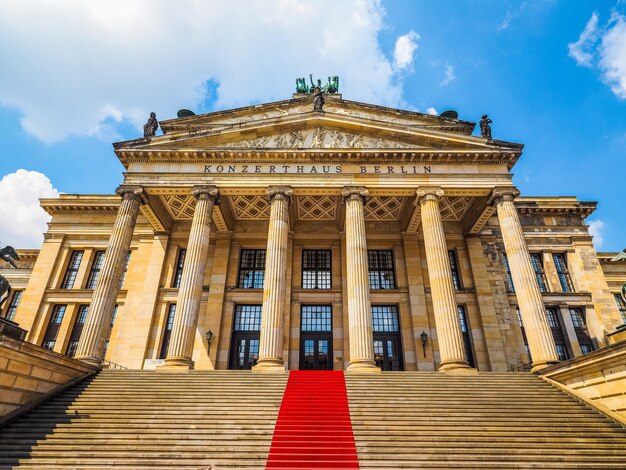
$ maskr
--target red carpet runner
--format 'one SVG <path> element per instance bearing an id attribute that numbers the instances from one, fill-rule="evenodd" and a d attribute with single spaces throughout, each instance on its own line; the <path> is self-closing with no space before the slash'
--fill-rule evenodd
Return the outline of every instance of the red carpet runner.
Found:
<path id="1" fill-rule="evenodd" d="M 291 371 L 278 416 L 266 468 L 270 469 L 285 468 L 317 469 L 322 468 L 359 468 L 349 411 L 344 375 L 342 371 Z"/>

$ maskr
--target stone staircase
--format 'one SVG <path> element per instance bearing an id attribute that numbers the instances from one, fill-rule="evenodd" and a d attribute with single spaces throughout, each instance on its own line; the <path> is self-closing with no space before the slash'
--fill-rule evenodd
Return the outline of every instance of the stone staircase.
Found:
<path id="1" fill-rule="evenodd" d="M 626 429 L 599 413 L 529 373 L 487 373 L 454 375 L 438 373 L 395 373 L 389 372 L 374 378 L 367 375 L 345 375 L 353 430 L 361 468 L 394 469 L 407 468 L 472 469 L 563 469 L 567 468 L 626 469 Z"/>
<path id="2" fill-rule="evenodd" d="M 288 376 L 284 374 L 253 374 L 249 372 L 221 371 L 166 372 L 105 370 L 93 379 L 79 385 L 57 397 L 0 431 L 0 469 L 12 467 L 46 469 L 51 468 L 128 469 L 155 468 L 169 469 L 264 468 L 272 438 L 275 424 Z"/>
<path id="3" fill-rule="evenodd" d="M 119 469 L 245 469 L 265 467 L 279 409 L 287 382 L 287 374 L 258 374 L 230 371 L 205 371 L 158 373 L 149 371 L 109 370 L 70 389 L 4 428 L 0 433 L 0 468 Z M 507 469 L 569 468 L 626 469 L 626 429 L 532 375 L 524 373 L 486 373 L 457 375 L 423 372 L 345 375 L 353 432 L 361 468 Z M 304 468 L 295 462 L 284 461 L 282 468 Z"/>

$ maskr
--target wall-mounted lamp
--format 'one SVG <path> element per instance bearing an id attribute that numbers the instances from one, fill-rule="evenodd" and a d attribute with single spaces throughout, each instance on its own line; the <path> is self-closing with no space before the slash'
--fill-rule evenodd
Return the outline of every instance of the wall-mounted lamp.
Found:
<path id="1" fill-rule="evenodd" d="M 423 350 L 424 357 L 426 357 L 426 345 L 428 338 L 428 334 L 424 331 L 423 331 L 420 336 L 422 342 Z"/>
<path id="2" fill-rule="evenodd" d="M 213 337 L 213 332 L 209 329 L 206 333 L 206 339 L 208 344 L 207 353 L 207 355 L 210 351 L 210 349 Z"/>

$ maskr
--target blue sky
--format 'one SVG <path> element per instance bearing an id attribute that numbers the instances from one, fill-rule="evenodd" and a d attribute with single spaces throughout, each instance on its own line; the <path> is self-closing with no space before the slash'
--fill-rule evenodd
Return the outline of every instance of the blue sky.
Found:
<path id="1" fill-rule="evenodd" d="M 573 195 L 600 203 L 591 218 L 597 248 L 603 251 L 619 251 L 626 246 L 625 198 L 626 151 L 626 5 L 621 1 L 458 1 L 450 2 L 350 0 L 341 1 L 280 0 L 271 5 L 260 0 L 175 3 L 163 1 L 103 2 L 0 0 L 0 63 L 5 64 L 0 79 L 0 231 L 0 242 L 35 248 L 40 242 L 47 218 L 37 207 L 37 197 L 66 193 L 112 193 L 121 180 L 123 170 L 112 151 L 111 142 L 138 137 L 150 110 L 161 119 L 173 118 L 180 107 L 204 112 L 291 97 L 295 77 L 340 75 L 342 96 L 348 99 L 429 112 L 456 109 L 462 119 L 478 121 L 482 113 L 489 113 L 495 138 L 526 144 L 523 156 L 514 169 L 514 181 L 524 195 Z"/>

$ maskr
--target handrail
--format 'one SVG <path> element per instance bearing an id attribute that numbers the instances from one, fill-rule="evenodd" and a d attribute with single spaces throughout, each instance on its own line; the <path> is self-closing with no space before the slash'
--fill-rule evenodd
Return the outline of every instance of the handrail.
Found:
<path id="1" fill-rule="evenodd" d="M 103 359 L 101 363 L 102 365 L 102 369 L 117 369 L 128 370 L 129 368 L 119 364 Z"/>
<path id="2" fill-rule="evenodd" d="M 530 363 L 525 363 L 515 367 L 510 367 L 508 368 L 508 372 L 530 372 L 532 368 L 532 362 L 528 362 Z"/>

